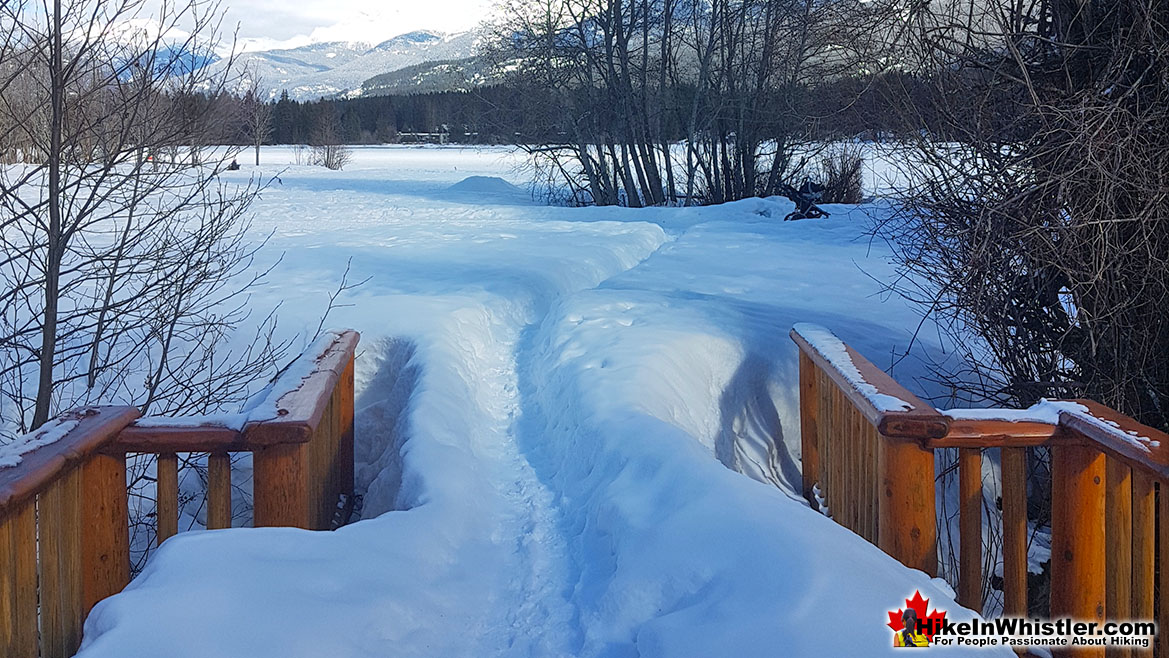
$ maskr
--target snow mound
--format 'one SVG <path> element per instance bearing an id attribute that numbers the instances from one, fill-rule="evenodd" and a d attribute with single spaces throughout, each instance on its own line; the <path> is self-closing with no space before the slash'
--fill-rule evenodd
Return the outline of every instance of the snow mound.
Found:
<path id="1" fill-rule="evenodd" d="M 499 196 L 514 196 L 521 195 L 526 196 L 526 192 L 517 186 L 499 177 L 491 176 L 470 176 L 449 187 L 447 191 L 463 194 L 469 194 Z"/>

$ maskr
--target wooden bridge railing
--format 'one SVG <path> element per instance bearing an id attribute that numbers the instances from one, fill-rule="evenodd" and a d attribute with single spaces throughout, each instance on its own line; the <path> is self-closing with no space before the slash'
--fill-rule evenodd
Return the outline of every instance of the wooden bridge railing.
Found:
<path id="1" fill-rule="evenodd" d="M 226 528 L 231 526 L 231 491 L 230 452 L 253 453 L 254 525 L 328 529 L 351 510 L 353 486 L 354 357 L 359 336 L 356 332 L 330 333 L 312 345 L 277 378 L 261 401 L 244 414 L 228 417 L 140 419 L 135 407 L 89 407 L 64 414 L 22 439 L 30 448 L 15 466 L 0 466 L 0 656 L 7 658 L 62 658 L 73 655 L 80 645 L 84 619 L 98 601 L 122 590 L 131 578 L 126 454 L 141 453 L 157 455 L 157 536 L 160 543 L 179 531 L 178 453 L 208 453 L 207 528 Z"/>
<path id="2" fill-rule="evenodd" d="M 1047 402 L 1027 410 L 953 410 L 942 413 L 925 404 L 828 331 L 812 325 L 797 325 L 790 334 L 798 345 L 804 493 L 813 504 L 825 506 L 833 518 L 907 565 L 937 576 L 937 518 L 935 508 L 935 448 L 958 448 L 959 512 L 958 598 L 962 604 L 980 611 L 982 599 L 982 450 L 1001 449 L 1004 614 L 1027 615 L 1027 450 L 1040 446 L 1050 447 L 1052 462 L 1050 615 L 1102 621 L 1158 618 L 1160 629 L 1169 629 L 1169 602 L 1155 604 L 1154 592 L 1169 592 L 1169 436 L 1090 400 Z M 1108 655 L 1153 655 L 1153 650 L 1110 648 Z M 1169 642 L 1157 641 L 1158 658 L 1169 658 Z M 1105 655 L 1104 647 L 1092 647 L 1076 655 Z"/>

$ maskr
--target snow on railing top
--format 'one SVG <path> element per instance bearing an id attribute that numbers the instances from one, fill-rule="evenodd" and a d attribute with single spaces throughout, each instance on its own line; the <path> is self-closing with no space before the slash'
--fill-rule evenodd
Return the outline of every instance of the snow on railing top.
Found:
<path id="1" fill-rule="evenodd" d="M 845 344 L 829 330 L 821 326 L 808 323 L 799 323 L 793 326 L 793 330 L 818 352 L 828 363 L 842 374 L 850 383 L 859 392 L 877 409 L 884 412 L 899 411 L 908 411 L 914 408 L 911 403 L 896 396 L 881 392 L 877 387 L 865 379 Z"/>
<path id="2" fill-rule="evenodd" d="M 1128 444 L 1150 455 L 1162 446 L 1160 433 L 1155 434 L 1158 438 L 1153 438 L 1155 430 L 1139 425 L 1129 419 L 1119 416 L 1109 417 L 1083 404 L 1071 403 L 1068 407 L 1060 411 L 1060 424 L 1074 429 L 1095 439 L 1110 439 L 1121 444 Z M 1088 403 L 1098 407 L 1093 403 Z"/>
<path id="3" fill-rule="evenodd" d="M 1088 434 L 1095 438 L 1106 438 L 1131 445 L 1149 453 L 1162 445 L 1160 440 L 1152 438 L 1135 429 L 1126 429 L 1114 418 L 1096 414 L 1084 403 L 1068 400 L 1043 400 L 1025 409 L 1005 409 L 999 408 L 942 410 L 943 414 L 955 420 L 996 421 L 1019 423 L 1042 423 L 1050 425 L 1079 425 L 1078 431 L 1089 429 Z"/>
<path id="4" fill-rule="evenodd" d="M 948 420 L 930 405 L 923 402 L 825 328 L 813 324 L 799 323 L 792 328 L 791 335 L 804 354 L 843 391 L 848 395 L 857 409 L 885 436 L 923 440 L 943 437 L 948 430 Z"/>
<path id="5" fill-rule="evenodd" d="M 23 455 L 44 446 L 55 443 L 66 436 L 79 426 L 78 419 L 59 417 L 50 421 L 37 430 L 18 438 L 12 443 L 0 446 L 0 468 L 7 468 L 19 465 L 23 460 Z"/>
<path id="6" fill-rule="evenodd" d="M 199 415 L 182 417 L 150 416 L 138 419 L 133 425 L 138 428 L 193 428 L 210 427 L 241 431 L 250 423 L 260 423 L 279 419 L 290 412 L 281 404 L 285 398 L 302 389 L 313 376 L 322 373 L 335 371 L 342 359 L 329 357 L 339 357 L 356 344 L 356 340 L 345 340 L 348 336 L 356 334 L 350 330 L 328 330 L 316 339 L 294 360 L 279 373 L 267 386 L 252 397 L 241 413 Z"/>
<path id="7" fill-rule="evenodd" d="M 1025 409 L 987 408 L 962 408 L 941 410 L 941 413 L 955 420 L 1000 421 L 1018 423 L 1028 422 L 1055 425 L 1059 425 L 1059 417 L 1062 412 L 1075 412 L 1088 413 L 1087 407 L 1074 401 L 1055 401 L 1043 399 L 1038 403 Z"/>

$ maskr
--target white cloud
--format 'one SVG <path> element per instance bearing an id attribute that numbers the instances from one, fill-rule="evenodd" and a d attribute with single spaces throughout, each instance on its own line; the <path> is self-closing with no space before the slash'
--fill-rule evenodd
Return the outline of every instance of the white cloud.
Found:
<path id="1" fill-rule="evenodd" d="M 458 32 L 472 28 L 488 16 L 493 0 L 259 0 L 227 0 L 223 28 L 225 32 L 233 31 L 238 23 L 239 44 L 248 50 L 294 47 L 322 41 L 349 41 L 375 43 L 409 31 L 427 29 L 445 32 Z"/>

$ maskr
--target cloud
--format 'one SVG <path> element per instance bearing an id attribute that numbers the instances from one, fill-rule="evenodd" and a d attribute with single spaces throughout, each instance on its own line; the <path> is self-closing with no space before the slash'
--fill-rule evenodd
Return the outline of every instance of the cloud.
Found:
<path id="1" fill-rule="evenodd" d="M 248 50 L 268 49 L 276 47 L 294 47 L 314 42 L 333 41 L 353 41 L 376 43 L 406 32 L 423 29 L 455 33 L 472 28 L 488 16 L 493 0 L 299 0 L 291 3 L 286 0 L 228 0 L 223 30 L 228 33 L 238 27 L 239 42 Z"/>

